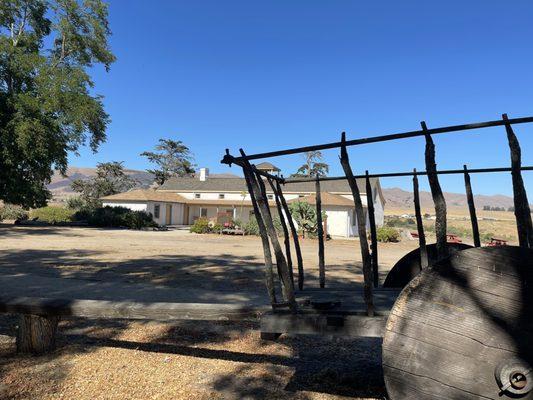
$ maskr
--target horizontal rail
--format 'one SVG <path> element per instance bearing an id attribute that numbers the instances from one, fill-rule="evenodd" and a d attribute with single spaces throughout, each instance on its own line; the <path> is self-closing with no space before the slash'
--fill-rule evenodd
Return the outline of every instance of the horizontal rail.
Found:
<path id="1" fill-rule="evenodd" d="M 235 304 L 185 303 L 155 302 L 151 303 L 120 301 L 54 299 L 48 298 L 17 297 L 0 297 L 0 312 L 38 315 L 45 316 L 73 316 L 91 318 L 118 318 L 163 321 L 182 320 L 212 320 L 216 321 L 223 320 L 256 320 L 263 313 L 268 311 L 270 307 L 251 306 Z"/>
<path id="2" fill-rule="evenodd" d="M 427 171 L 413 171 L 411 172 L 385 173 L 377 174 L 369 174 L 368 177 L 371 178 L 404 177 L 411 176 L 424 176 L 428 174 Z M 471 173 L 486 173 L 509 172 L 513 169 L 506 167 L 502 167 L 500 168 L 489 168 L 471 169 L 467 169 L 466 172 Z M 285 179 L 285 183 L 293 183 L 316 182 L 316 178 L 315 177 L 302 179 L 297 178 L 291 179 Z M 463 169 L 454 169 L 452 170 L 443 170 L 437 171 L 437 175 L 464 174 L 465 170 Z M 346 176 L 338 176 L 334 177 L 320 177 L 318 181 L 327 181 L 346 180 Z M 533 171 L 533 166 L 525 166 L 520 168 L 523 171 Z M 356 175 L 355 178 L 366 178 L 367 175 Z"/>
<path id="3" fill-rule="evenodd" d="M 423 130 L 418 130 L 372 137 L 349 140 L 345 142 L 345 146 L 351 146 L 381 142 L 423 136 L 427 134 L 433 135 L 437 134 L 478 129 L 483 128 L 526 123 L 533 123 L 533 117 L 522 117 L 524 118 L 505 119 L 484 122 L 449 126 Z M 341 141 L 318 145 L 306 146 L 283 150 L 260 153 L 248 155 L 244 157 L 232 157 L 228 152 L 220 162 L 226 164 L 237 163 L 243 160 L 250 160 L 267 158 L 302 153 L 312 151 L 331 149 L 341 147 L 342 143 Z"/>

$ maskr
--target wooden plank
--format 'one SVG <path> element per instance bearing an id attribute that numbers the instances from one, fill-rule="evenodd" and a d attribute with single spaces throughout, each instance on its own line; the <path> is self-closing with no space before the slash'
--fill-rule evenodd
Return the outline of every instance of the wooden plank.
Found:
<path id="1" fill-rule="evenodd" d="M 259 175 L 255 176 L 249 163 L 245 161 L 243 170 L 247 170 L 249 176 L 250 188 L 256 198 L 259 210 L 264 222 L 264 224 L 274 250 L 279 270 L 281 272 L 282 290 L 284 298 L 292 312 L 297 312 L 297 305 L 295 300 L 294 291 L 285 257 L 279 243 L 277 235 L 270 213 L 266 191 L 261 189 L 260 185 L 264 186 L 262 179 Z M 245 156 L 244 150 L 240 149 L 241 156 Z"/>
<path id="2" fill-rule="evenodd" d="M 340 161 L 351 189 L 354 201 L 358 226 L 359 239 L 363 263 L 364 287 L 364 296 L 367 307 L 368 315 L 373 317 L 374 311 L 372 292 L 372 268 L 366 231 L 366 222 L 362 203 L 359 189 L 351 168 L 347 151 L 345 146 L 341 146 L 341 152 Z M 345 143 L 345 134 L 343 131 L 341 139 L 341 143 Z"/>
<path id="3" fill-rule="evenodd" d="M 418 178 L 416 174 L 416 169 L 414 169 L 413 182 L 414 205 L 418 236 L 419 241 L 420 257 L 420 263 L 421 269 L 427 268 L 429 264 L 428 254 L 426 246 L 426 241 L 421 210 L 419 192 L 419 185 Z"/>
<path id="4" fill-rule="evenodd" d="M 281 202 L 279 194 L 272 180 L 268 178 L 267 179 L 273 192 L 275 200 L 278 213 L 284 236 L 284 240 L 285 252 L 292 285 L 294 288 L 294 281 L 292 259 L 291 254 L 290 241 L 290 237 L 286 221 L 283 214 Z"/>
<path id="5" fill-rule="evenodd" d="M 383 344 L 383 362 L 386 386 L 391 399 L 497 399 L 520 396 L 503 396 L 494 378 L 496 367 L 514 357 L 532 363 L 533 346 L 530 339 L 533 328 L 530 309 L 533 301 L 527 290 L 533 282 L 533 253 L 530 249 L 508 246 L 500 247 L 473 248 L 459 252 L 423 271 L 402 291 L 388 318 Z"/>
<path id="6" fill-rule="evenodd" d="M 426 142 L 425 155 L 426 170 L 428 171 L 428 179 L 435 208 L 436 217 L 435 226 L 435 230 L 437 238 L 437 248 L 438 258 L 442 259 L 448 256 L 447 239 L 447 218 L 446 203 L 439 181 L 437 173 L 437 168 L 435 158 L 435 147 L 431 134 L 427 133 L 425 135 Z M 423 132 L 429 132 L 425 122 L 422 120 L 421 124 Z"/>
<path id="7" fill-rule="evenodd" d="M 303 259 L 297 231 L 291 214 L 280 184 L 279 181 L 276 181 L 276 187 L 279 194 L 282 206 L 286 216 L 288 220 L 289 225 L 293 239 L 297 258 L 298 270 L 298 286 L 299 290 L 303 290 L 304 284 L 304 274 Z"/>
<path id="8" fill-rule="evenodd" d="M 507 114 L 503 114 L 502 119 L 504 120 L 511 156 L 511 161 L 514 202 L 515 212 L 519 241 L 521 247 L 526 247 L 533 248 L 533 227 L 530 208 L 526 192 L 521 174 L 521 150 L 519 142 L 513 130 L 508 118 Z"/>
<path id="9" fill-rule="evenodd" d="M 272 255 L 266 227 L 260 212 L 257 199 L 253 190 L 252 183 L 253 176 L 250 169 L 246 164 L 242 168 L 247 186 L 251 199 L 255 217 L 257 222 L 262 244 L 265 263 L 265 283 L 269 297 L 272 306 L 277 303 L 274 281 L 273 264 Z"/>
<path id="10" fill-rule="evenodd" d="M 183 303 L 155 302 L 151 303 L 141 302 L 115 301 L 55 299 L 24 297 L 0 297 L 0 312 L 49 316 L 71 316 L 93 318 L 119 318 L 164 321 L 181 320 L 211 320 L 215 321 L 228 320 L 256 320 L 261 313 L 268 311 L 269 307 L 250 306 L 238 304 Z"/>
<path id="11" fill-rule="evenodd" d="M 316 205 L 317 223 L 318 245 L 319 271 L 319 284 L 321 288 L 325 288 L 325 273 L 324 236 L 322 216 L 321 195 L 321 190 L 320 185 L 319 176 L 317 175 L 315 183 L 316 197 Z"/>
<path id="12" fill-rule="evenodd" d="M 470 176 L 466 165 L 464 165 L 464 179 L 468 205 L 471 222 L 473 238 L 475 247 L 481 247 L 480 237 L 475 205 Z"/>
<path id="13" fill-rule="evenodd" d="M 378 252 L 378 248 L 377 231 L 375 219 L 374 197 L 369 176 L 368 169 L 365 174 L 366 176 L 366 185 L 367 203 L 367 207 L 369 215 L 370 234 L 371 240 L 371 256 L 374 288 L 377 288 L 379 285 L 379 275 Z"/>
<path id="14" fill-rule="evenodd" d="M 354 337 L 382 337 L 387 318 L 386 316 L 376 316 L 372 317 L 357 315 L 343 315 L 299 314 L 295 315 L 275 313 L 267 313 L 261 316 L 261 333 L 285 333 L 296 334 L 319 335 L 347 336 Z"/>

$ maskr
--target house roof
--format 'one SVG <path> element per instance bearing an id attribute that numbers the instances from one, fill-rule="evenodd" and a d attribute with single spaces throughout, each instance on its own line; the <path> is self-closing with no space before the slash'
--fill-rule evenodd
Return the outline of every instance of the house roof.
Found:
<path id="1" fill-rule="evenodd" d="M 354 207 L 354 201 L 342 196 L 326 192 L 321 192 L 321 202 L 323 206 L 343 206 Z M 288 203 L 305 202 L 312 205 L 316 204 L 316 198 L 314 194 L 312 195 L 308 195 L 304 197 L 300 198 L 296 198 L 288 201 Z"/>
<path id="2" fill-rule="evenodd" d="M 151 189 L 138 189 L 113 195 L 102 197 L 101 200 L 106 201 L 155 201 L 168 202 L 183 203 L 187 201 L 186 198 L 175 193 L 167 192 L 160 191 Z"/>
<path id="3" fill-rule="evenodd" d="M 160 191 L 207 192 L 247 192 L 247 186 L 244 178 L 209 178 L 204 181 L 198 179 L 185 177 L 176 177 L 168 180 L 157 190 Z M 351 194 L 351 190 L 346 180 L 337 180 L 333 181 L 321 181 L 321 189 L 325 192 L 347 194 Z M 315 193 L 315 182 L 297 182 L 295 183 L 288 183 L 281 186 L 284 193 Z M 366 193 L 366 184 L 365 179 L 357 179 L 357 183 L 361 193 Z M 379 180 L 376 178 L 371 178 L 371 184 L 373 188 L 379 185 Z M 267 192 L 272 192 L 267 184 Z"/>
<path id="4" fill-rule="evenodd" d="M 259 170 L 268 171 L 272 170 L 277 171 L 281 171 L 280 169 L 269 162 L 262 162 L 254 166 Z"/>

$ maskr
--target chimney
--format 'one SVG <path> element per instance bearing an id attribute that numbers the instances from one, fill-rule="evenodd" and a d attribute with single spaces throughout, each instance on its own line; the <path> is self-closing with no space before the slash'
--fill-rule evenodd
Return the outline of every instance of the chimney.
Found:
<path id="1" fill-rule="evenodd" d="M 200 168 L 199 179 L 201 181 L 206 181 L 208 179 L 209 173 L 209 169 L 207 168 Z"/>

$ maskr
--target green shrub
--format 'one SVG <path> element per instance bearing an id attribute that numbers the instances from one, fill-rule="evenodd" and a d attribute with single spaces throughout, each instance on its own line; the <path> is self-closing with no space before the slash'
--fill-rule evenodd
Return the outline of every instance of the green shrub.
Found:
<path id="1" fill-rule="evenodd" d="M 189 232 L 201 234 L 209 233 L 211 229 L 209 226 L 209 220 L 206 218 L 201 217 L 197 219 L 191 227 Z"/>
<path id="2" fill-rule="evenodd" d="M 76 220 L 86 220 L 90 226 L 99 227 L 123 227 L 131 229 L 141 229 L 147 227 L 154 227 L 158 225 L 153 220 L 151 214 L 141 211 L 134 211 L 124 207 L 113 207 L 107 206 L 94 209 L 94 210 L 83 209 L 76 213 Z"/>
<path id="3" fill-rule="evenodd" d="M 30 214 L 31 218 L 39 221 L 48 223 L 53 224 L 66 223 L 71 222 L 75 220 L 75 211 L 67 208 L 55 206 L 47 206 L 42 208 L 32 210 Z"/>
<path id="4" fill-rule="evenodd" d="M 0 221 L 5 220 L 24 220 L 28 218 L 28 212 L 20 206 L 11 204 L 5 204 L 0 207 Z"/>
<path id="5" fill-rule="evenodd" d="M 399 233 L 396 229 L 389 227 L 381 227 L 377 229 L 377 240 L 380 242 L 398 242 L 400 237 Z"/>
<path id="6" fill-rule="evenodd" d="M 251 216 L 249 220 L 242 228 L 243 229 L 245 234 L 248 235 L 254 235 L 258 236 L 260 234 L 258 225 L 255 216 Z"/>
<path id="7" fill-rule="evenodd" d="M 404 218 L 396 216 L 386 216 L 385 219 L 385 225 L 386 227 L 407 228 L 409 229 L 416 228 L 416 220 L 412 218 Z"/>
<path id="8" fill-rule="evenodd" d="M 225 227 L 221 224 L 219 223 L 215 223 L 211 226 L 210 227 L 210 231 L 214 232 L 215 233 L 220 233 L 224 228 Z"/>
<path id="9" fill-rule="evenodd" d="M 86 204 L 84 200 L 79 196 L 72 196 L 74 197 L 69 197 L 66 202 L 67 208 L 75 210 L 80 210 L 86 207 Z"/>

